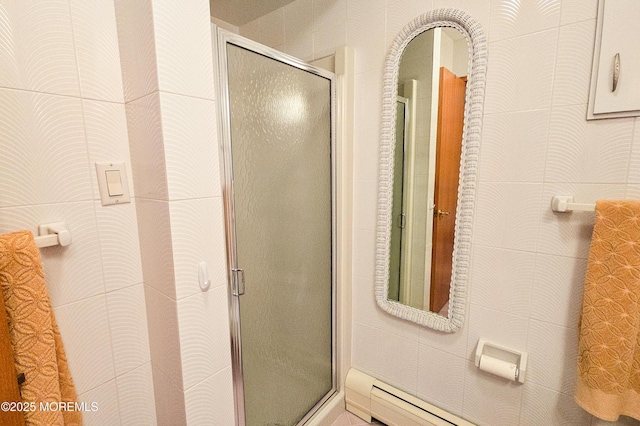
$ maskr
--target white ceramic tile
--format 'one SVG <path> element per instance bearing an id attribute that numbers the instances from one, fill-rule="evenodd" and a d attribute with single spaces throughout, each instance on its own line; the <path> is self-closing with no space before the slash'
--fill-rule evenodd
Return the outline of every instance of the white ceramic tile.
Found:
<path id="1" fill-rule="evenodd" d="M 91 198 L 91 191 L 87 153 L 82 116 L 81 101 L 75 98 L 4 89 L 0 89 L 0 115 L 4 118 L 0 122 L 0 138 L 4 155 L 0 160 L 0 207 L 22 205 L 87 200 Z"/>
<path id="2" fill-rule="evenodd" d="M 567 394 L 572 394 L 575 387 L 578 350 L 578 331 L 574 328 L 568 328 L 538 321 L 531 319 L 528 334 L 528 354 L 527 381 L 543 386 L 549 389 Z"/>
<path id="3" fill-rule="evenodd" d="M 426 400 L 436 405 L 443 404 L 449 408 L 455 414 L 460 415 L 462 411 L 464 384 L 464 377 L 467 363 L 464 358 L 453 356 L 449 353 L 438 350 L 425 345 L 420 345 L 419 349 L 417 390 L 419 395 L 427 398 Z"/>
<path id="4" fill-rule="evenodd" d="M 640 183 L 640 119 L 636 118 L 634 126 L 634 133 L 632 143 L 632 148 L 629 168 L 628 183 Z"/>
<path id="5" fill-rule="evenodd" d="M 72 244 L 66 247 L 55 247 L 45 248 L 40 251 L 43 265 L 43 269 L 49 295 L 53 306 L 59 306 L 100 294 L 105 292 L 102 270 L 101 257 L 93 202 L 81 202 L 83 203 L 54 204 L 15 208 L 6 208 L 0 209 L 0 232 L 10 232 L 22 229 L 27 229 L 37 236 L 37 225 L 42 224 L 65 221 L 72 236 Z"/>
<path id="6" fill-rule="evenodd" d="M 210 22 L 209 2 L 205 0 L 192 1 L 185 3 L 168 0 L 153 0 L 153 7 L 154 27 L 158 68 L 158 78 L 160 90 L 180 94 L 210 99 L 214 99 L 214 90 Z"/>
<path id="7" fill-rule="evenodd" d="M 336 0 L 328 2 L 324 0 L 313 0 L 313 30 L 314 58 L 320 58 L 334 54 L 336 47 L 346 44 L 347 38 L 347 0 Z"/>
<path id="8" fill-rule="evenodd" d="M 273 47 L 280 45 L 284 45 L 285 41 L 284 28 L 284 8 L 280 8 L 244 25 L 240 26 L 240 35 L 268 46 Z"/>
<path id="9" fill-rule="evenodd" d="M 220 286 L 178 301 L 178 315 L 180 334 L 180 342 L 183 376 L 183 388 L 188 389 L 215 373 L 230 365 L 229 331 L 227 290 L 226 286 Z"/>
<path id="10" fill-rule="evenodd" d="M 154 393 L 156 404 L 156 417 L 158 426 L 186 426 L 184 393 L 156 366 L 152 364 L 152 369 Z"/>
<path id="11" fill-rule="evenodd" d="M 347 10 L 347 21 L 356 21 L 367 20 L 369 17 L 369 13 L 371 10 L 382 9 L 386 8 L 386 0 L 349 0 L 346 2 Z"/>
<path id="12" fill-rule="evenodd" d="M 504 426 L 512 426 L 518 424 L 520 413 L 522 393 L 523 389 L 522 385 L 513 382 L 479 370 L 472 362 L 468 362 L 465 377 L 465 388 L 463 406 L 463 418 L 479 425 Z"/>
<path id="13" fill-rule="evenodd" d="M 162 127 L 169 195 L 169 199 L 173 200 L 221 195 L 216 124 L 215 101 L 200 99 L 165 93 L 161 93 L 160 98 L 162 113 Z"/>
<path id="14" fill-rule="evenodd" d="M 142 270 L 140 256 L 140 248 L 138 234 L 135 200 L 133 198 L 131 203 L 111 206 L 102 206 L 100 202 L 95 202 L 102 263 L 104 272 L 105 286 L 107 292 L 142 282 Z"/>
<path id="15" fill-rule="evenodd" d="M 531 309 L 531 318 L 573 328 L 577 328 L 580 313 L 582 308 L 582 298 L 586 268 L 586 260 L 557 256 L 538 254 L 536 258 L 535 276 Z"/>
<path id="16" fill-rule="evenodd" d="M 149 338 L 143 284 L 133 286 L 118 290 L 107 294 L 107 301 L 111 338 L 116 376 L 119 376 L 148 363 L 150 359 L 149 346 Z"/>
<path id="17" fill-rule="evenodd" d="M 169 203 L 160 201 L 137 199 L 136 204 L 140 245 L 141 263 L 143 271 L 144 282 L 172 299 L 176 299 L 176 293 L 170 221 Z"/>
<path id="18" fill-rule="evenodd" d="M 96 200 L 100 199 L 99 187 L 98 187 L 94 163 L 112 161 L 117 162 L 124 161 L 129 181 L 130 196 L 134 196 L 133 178 L 130 155 L 126 113 L 125 106 L 122 104 L 89 100 L 83 100 L 83 105 L 86 133 L 89 155 L 89 166 L 93 189 L 93 196 Z"/>
<path id="19" fill-rule="evenodd" d="M 490 12 L 491 0 L 434 0 L 434 9 L 453 7 L 462 10 L 475 19 L 481 26 L 484 32 L 485 36 L 488 36 L 490 29 L 489 22 L 490 24 Z"/>
<path id="20" fill-rule="evenodd" d="M 375 273 L 375 231 L 363 230 L 356 228 L 354 231 L 354 246 L 353 273 L 355 275 L 367 278 L 373 278 Z"/>
<path id="21" fill-rule="evenodd" d="M 115 380 L 111 380 L 106 383 L 84 393 L 78 395 L 79 402 L 87 404 L 91 409 L 82 413 L 83 420 L 84 424 L 94 426 L 113 426 L 121 424 L 120 417 L 120 411 L 118 403 L 117 393 Z M 95 411 L 94 406 L 97 408 Z"/>
<path id="22" fill-rule="evenodd" d="M 401 319 L 386 312 L 376 306 L 376 310 L 381 314 L 377 319 L 377 324 L 380 329 L 389 333 L 408 340 L 419 341 L 421 332 L 424 328 L 424 327 L 412 322 Z"/>
<path id="23" fill-rule="evenodd" d="M 226 286 L 227 282 L 226 248 L 225 243 L 223 208 L 221 198 L 208 198 L 175 202 L 170 203 L 171 227 L 175 278 L 177 299 L 181 299 L 201 292 L 198 280 L 198 266 L 201 261 L 206 261 L 208 269 L 212 287 Z"/>
<path id="24" fill-rule="evenodd" d="M 543 206 L 540 221 L 540 232 L 538 242 L 538 251 L 542 253 L 562 255 L 562 256 L 586 259 L 588 255 L 591 239 L 595 214 L 591 212 L 556 213 L 551 210 L 550 203 L 553 195 L 573 195 L 576 202 L 592 203 L 599 199 L 623 199 L 625 192 L 625 185 L 589 184 L 545 184 L 543 195 Z"/>
<path id="25" fill-rule="evenodd" d="M 355 321 L 353 322 L 352 347 L 352 361 L 353 367 L 371 375 L 375 376 L 378 370 L 378 348 L 377 341 L 378 329 Z"/>
<path id="26" fill-rule="evenodd" d="M 120 408 L 120 414 L 123 425 L 156 425 L 156 412 L 154 394 L 153 380 L 151 364 L 147 363 L 136 369 L 128 372 L 116 378 L 118 399 Z"/>
<path id="27" fill-rule="evenodd" d="M 356 180 L 354 183 L 354 189 L 353 193 L 354 199 L 353 207 L 354 211 L 353 216 L 353 221 L 354 227 L 361 229 L 375 231 L 377 218 L 375 213 L 377 210 L 377 180 Z"/>
<path id="28" fill-rule="evenodd" d="M 114 0 L 115 7 L 120 56 L 122 67 L 124 98 L 128 102 L 150 94 L 158 90 L 158 80 L 152 5 L 152 0 L 140 0 L 133 2 L 122 0 Z"/>
<path id="29" fill-rule="evenodd" d="M 382 71 L 371 71 L 356 75 L 354 85 L 355 100 L 354 123 L 354 179 L 373 180 L 377 182 L 378 176 L 378 165 L 382 109 Z"/>
<path id="30" fill-rule="evenodd" d="M 625 195 L 625 199 L 633 200 L 637 200 L 640 199 L 640 184 L 628 184 L 626 188 Z"/>
<path id="31" fill-rule="evenodd" d="M 553 106 L 584 104 L 588 102 L 593 55 L 593 51 L 595 32 L 595 19 L 574 24 L 560 27 L 554 82 L 553 101 Z"/>
<path id="32" fill-rule="evenodd" d="M 538 232 L 538 222 L 541 206 L 542 184 L 490 183 L 482 182 L 478 187 L 477 199 L 474 228 L 474 244 L 528 251 L 535 251 Z"/>
<path id="33" fill-rule="evenodd" d="M 488 48 L 491 53 L 490 61 L 491 65 L 488 69 L 484 105 L 486 114 L 548 108 L 551 104 L 552 87 L 557 44 L 558 30 L 554 29 L 538 33 L 500 41 L 491 44 Z"/>
<path id="34" fill-rule="evenodd" d="M 560 12 L 561 0 L 491 0 L 490 41 L 495 41 L 550 29 L 558 26 L 560 21 Z"/>
<path id="35" fill-rule="evenodd" d="M 182 368 L 180 350 L 180 339 L 178 321 L 177 303 L 149 286 L 145 285 L 144 291 L 145 295 L 145 302 L 147 309 L 147 317 L 149 340 L 150 355 L 153 366 L 163 372 L 172 383 L 180 388 L 182 383 Z M 156 398 L 158 394 L 158 387 L 156 386 Z"/>
<path id="36" fill-rule="evenodd" d="M 68 0 L 45 0 L 38 3 L 37 7 L 29 7 L 19 1 L 3 1 L 0 11 L 0 45 L 0 55 L 3 59 L 0 68 L 0 87 L 5 87 L 76 96 L 80 94 Z"/>
<path id="37" fill-rule="evenodd" d="M 103 295 L 58 307 L 54 310 L 68 360 L 70 369 L 78 395 L 114 379 L 115 375 L 107 310 L 106 297 Z"/>
<path id="38" fill-rule="evenodd" d="M 284 6 L 284 21 L 285 35 L 284 52 L 301 59 L 308 62 L 314 58 L 313 49 L 313 4 L 312 0 L 298 0 Z"/>
<path id="39" fill-rule="evenodd" d="M 407 339 L 385 331 L 380 331 L 378 335 L 378 364 L 380 380 L 398 388 L 415 396 L 416 395 L 418 363 L 418 349 L 419 345 L 417 341 Z"/>
<path id="40" fill-rule="evenodd" d="M 498 249 L 481 246 L 475 246 L 472 261 L 474 265 L 473 280 L 471 288 L 471 299 L 472 303 L 496 310 L 519 315 L 528 315 L 531 304 L 531 297 L 534 278 L 535 253 Z"/>
<path id="41" fill-rule="evenodd" d="M 466 355 L 467 338 L 469 329 L 468 322 L 469 309 L 467 308 L 465 311 L 466 318 L 463 327 L 454 333 L 446 333 L 438 331 L 425 327 L 420 327 L 419 337 L 419 341 L 422 345 L 426 345 L 431 347 L 451 354 L 458 357 L 465 357 Z"/>
<path id="42" fill-rule="evenodd" d="M 131 160 L 132 175 L 136 197 L 168 200 L 168 194 L 165 155 L 159 94 L 157 92 L 126 104 L 127 119 Z"/>
<path id="43" fill-rule="evenodd" d="M 541 110 L 521 112 L 485 115 L 483 121 L 483 133 L 481 145 L 481 158 L 479 164 L 478 178 L 480 181 L 497 182 L 543 182 L 550 112 L 546 110 Z"/>
<path id="44" fill-rule="evenodd" d="M 386 10 L 386 31 L 384 47 L 386 52 L 388 51 L 394 39 L 408 23 L 412 21 L 420 15 L 433 10 L 433 1 L 429 0 L 410 0 L 390 1 L 388 0 Z"/>
<path id="45" fill-rule="evenodd" d="M 352 293 L 353 306 L 352 315 L 353 321 L 357 321 L 372 327 L 377 327 L 389 317 L 377 304 L 375 297 L 374 282 L 373 278 L 368 278 L 353 276 Z"/>
<path id="46" fill-rule="evenodd" d="M 228 367 L 190 389 L 185 392 L 185 402 L 187 423 L 195 425 L 225 426 L 234 424 L 235 418 L 234 412 L 233 391 L 231 368 Z"/>
<path id="47" fill-rule="evenodd" d="M 561 25 L 565 25 L 581 21 L 595 19 L 597 15 L 598 0 L 562 0 L 561 13 Z"/>
<path id="48" fill-rule="evenodd" d="M 387 51 L 385 47 L 385 10 L 381 8 L 372 8 L 367 10 L 364 18 L 356 19 L 349 19 L 347 26 L 346 43 L 358 53 L 355 56 L 354 72 L 359 75 L 356 78 L 356 85 L 360 78 L 359 74 L 369 71 L 374 71 L 380 74 L 379 78 L 382 79 L 382 69 Z M 381 103 L 381 97 L 378 97 L 379 103 Z M 356 100 L 359 98 L 356 93 Z M 380 91 L 382 87 L 380 84 Z"/>
<path id="49" fill-rule="evenodd" d="M 545 176 L 545 182 L 606 183 L 626 183 L 629 161 L 634 118 L 611 120 L 585 120 L 585 105 L 553 108 L 551 115 L 547 161 Z"/>
<path id="50" fill-rule="evenodd" d="M 505 313 L 471 304 L 469 311 L 469 333 L 467 343 L 467 359 L 473 363 L 478 342 L 480 338 L 516 350 L 526 350 L 527 346 L 527 339 L 528 325 L 529 321 L 526 317 Z M 488 377 L 488 373 L 482 372 Z"/>
<path id="51" fill-rule="evenodd" d="M 576 404 L 572 396 L 566 395 L 535 385 L 525 386 L 523 393 L 521 416 L 519 425 L 524 426 L 549 425 L 560 426 L 580 426 L 589 425 L 591 420 L 591 416 Z"/>
<path id="52" fill-rule="evenodd" d="M 89 3 L 81 0 L 70 0 L 71 15 L 73 26 L 73 33 L 79 70 L 81 93 L 83 97 L 118 102 L 124 101 L 119 47 L 114 5 L 112 0 L 102 0 Z"/>

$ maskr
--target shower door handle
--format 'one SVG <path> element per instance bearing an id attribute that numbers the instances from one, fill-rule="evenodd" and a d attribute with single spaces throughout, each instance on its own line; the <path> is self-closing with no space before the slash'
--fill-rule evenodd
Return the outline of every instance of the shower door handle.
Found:
<path id="1" fill-rule="evenodd" d="M 235 285 L 232 294 L 235 296 L 240 296 L 245 294 L 246 289 L 245 285 L 245 281 L 244 270 L 239 268 L 232 268 L 233 276 L 233 281 Z M 240 291 L 240 283 L 242 286 L 242 291 Z"/>

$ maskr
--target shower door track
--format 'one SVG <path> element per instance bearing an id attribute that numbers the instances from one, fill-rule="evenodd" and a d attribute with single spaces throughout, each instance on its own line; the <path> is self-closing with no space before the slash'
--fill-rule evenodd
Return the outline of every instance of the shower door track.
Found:
<path id="1" fill-rule="evenodd" d="M 231 44 L 329 80 L 331 89 L 331 145 L 330 150 L 331 166 L 331 341 L 332 387 L 306 414 L 296 425 L 301 426 L 311 419 L 332 396 L 337 393 L 337 256 L 337 204 L 336 117 L 336 105 L 337 99 L 335 74 L 326 70 L 309 64 L 299 59 L 231 32 L 218 28 L 215 34 L 217 40 L 218 76 L 216 80 L 219 99 L 219 153 L 222 160 L 221 177 L 225 223 L 229 309 L 232 361 L 232 376 L 234 390 L 235 422 L 236 426 L 246 426 L 245 413 L 244 380 L 242 365 L 242 354 L 239 298 L 244 292 L 244 282 L 240 293 L 240 279 L 238 272 L 237 252 L 234 209 L 230 111 L 226 49 L 226 44 Z"/>

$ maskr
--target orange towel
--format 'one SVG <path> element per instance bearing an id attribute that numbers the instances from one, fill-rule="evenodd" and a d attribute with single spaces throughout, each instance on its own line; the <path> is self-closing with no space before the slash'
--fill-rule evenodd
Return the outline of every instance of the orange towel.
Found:
<path id="1" fill-rule="evenodd" d="M 586 274 L 579 340 L 578 376 L 575 399 L 580 406 L 590 413 L 604 420 L 615 421 L 621 414 L 640 419 L 640 202 L 632 201 L 597 201 L 596 206 L 596 217 Z"/>
<path id="2" fill-rule="evenodd" d="M 33 412 L 29 409 L 24 413 L 26 425 L 82 425 L 81 411 L 39 410 L 41 402 L 78 402 L 63 346 L 62 341 L 46 289 L 39 251 L 30 231 L 22 231 L 0 236 L 0 284 L 9 322 L 9 329 L 14 351 L 16 370 L 25 374 L 26 381 L 21 385 L 22 400 L 26 403 L 34 402 L 37 409 Z"/>

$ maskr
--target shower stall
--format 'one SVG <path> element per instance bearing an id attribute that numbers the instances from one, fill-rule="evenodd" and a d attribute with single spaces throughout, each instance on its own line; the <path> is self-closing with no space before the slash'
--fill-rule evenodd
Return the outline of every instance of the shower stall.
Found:
<path id="1" fill-rule="evenodd" d="M 224 160 L 224 195 L 229 275 L 233 370 L 237 424 L 250 426 L 303 424 L 336 390 L 336 234 L 334 142 L 335 84 L 334 74 L 220 29 L 218 35 L 222 129 L 221 148 Z"/>

